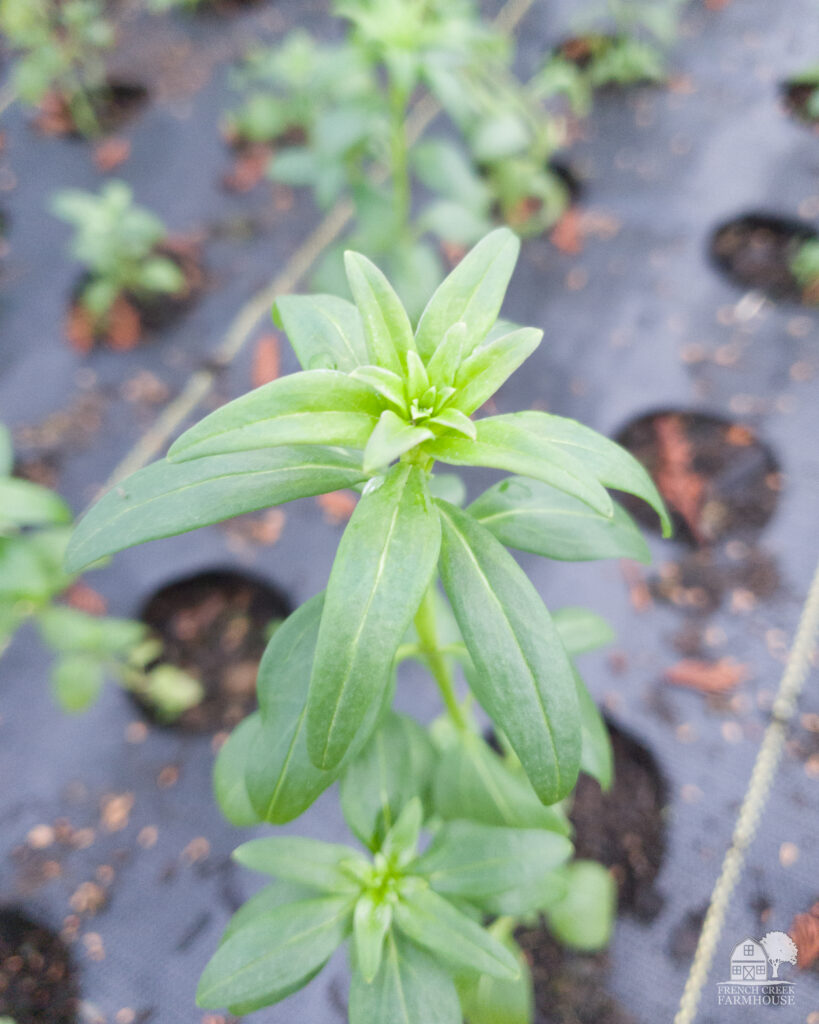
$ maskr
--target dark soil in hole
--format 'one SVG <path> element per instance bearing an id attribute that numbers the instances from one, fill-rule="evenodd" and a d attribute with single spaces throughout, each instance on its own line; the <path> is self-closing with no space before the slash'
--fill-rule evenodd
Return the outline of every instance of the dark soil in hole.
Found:
<path id="1" fill-rule="evenodd" d="M 255 683 L 258 665 L 267 644 L 268 629 L 273 621 L 283 619 L 289 612 L 288 603 L 283 595 L 261 580 L 232 571 L 213 571 L 188 578 L 163 588 L 148 602 L 140 616 L 163 640 L 165 651 L 164 660 L 190 673 L 201 681 L 206 697 L 200 705 L 185 712 L 173 723 L 174 727 L 193 732 L 230 730 L 256 707 Z M 135 695 L 136 701 L 149 717 L 157 720 L 154 711 Z"/>
<path id="2" fill-rule="evenodd" d="M 70 954 L 62 940 L 54 933 L 12 909 L 2 909 L 0 913 L 0 1016 L 8 1016 L 17 1024 L 74 1024 L 78 1021 L 79 993 Z"/>
<path id="3" fill-rule="evenodd" d="M 791 263 L 801 243 L 819 237 L 809 224 L 796 220 L 761 214 L 749 214 L 727 222 L 715 231 L 710 244 L 710 254 L 716 266 L 733 282 L 742 287 L 761 291 L 772 299 L 800 303 L 806 301 L 803 289 L 791 270 Z"/>
<path id="4" fill-rule="evenodd" d="M 782 94 L 787 110 L 800 120 L 813 127 L 819 131 L 819 115 L 813 113 L 809 108 L 809 104 L 813 95 L 819 88 L 819 84 L 815 84 L 796 82 L 785 82 L 782 86 Z"/>
<path id="5" fill-rule="evenodd" d="M 626 1013 L 606 992 L 608 961 L 606 954 L 589 955 L 576 953 L 565 949 L 543 929 L 521 929 L 515 934 L 530 963 L 535 991 L 535 1024 L 636 1024 L 633 1017 Z"/>
<path id="6" fill-rule="evenodd" d="M 108 134 L 118 131 L 140 113 L 149 101 L 149 90 L 139 83 L 110 80 L 104 87 L 90 96 L 101 134 Z M 40 111 L 35 122 L 37 129 L 47 135 L 64 136 L 76 139 L 85 139 L 78 129 L 70 108 L 63 97 L 56 93 L 49 93 L 40 105 Z"/>
<path id="7" fill-rule="evenodd" d="M 616 437 L 648 470 L 666 501 L 680 537 L 697 546 L 734 538 L 747 539 L 762 530 L 776 510 L 781 480 L 778 464 L 772 452 L 744 425 L 706 414 L 669 410 L 647 414 L 630 424 Z M 622 502 L 642 524 L 658 530 L 657 517 L 642 503 L 624 494 Z"/>
<path id="8" fill-rule="evenodd" d="M 77 351 L 87 353 L 98 343 L 119 351 L 132 349 L 145 340 L 146 334 L 158 332 L 170 326 L 188 310 L 197 296 L 204 289 L 205 279 L 198 244 L 182 239 L 170 239 L 157 247 L 157 252 L 173 260 L 180 267 L 186 283 L 180 292 L 173 294 L 158 294 L 148 297 L 127 293 L 120 295 L 109 312 L 103 326 L 97 325 L 79 302 L 79 298 L 91 275 L 85 274 L 79 279 L 73 291 L 65 326 L 66 338 Z"/>
<path id="9" fill-rule="evenodd" d="M 607 721 L 614 751 L 615 777 L 611 791 L 604 793 L 597 782 L 589 776 L 581 775 L 575 793 L 570 816 L 574 826 L 576 856 L 595 860 L 610 868 L 618 884 L 620 911 L 630 911 L 642 920 L 651 920 L 661 908 L 662 899 L 654 884 L 664 858 L 666 846 L 666 828 L 663 816 L 668 797 L 667 786 L 651 753 L 634 739 Z"/>

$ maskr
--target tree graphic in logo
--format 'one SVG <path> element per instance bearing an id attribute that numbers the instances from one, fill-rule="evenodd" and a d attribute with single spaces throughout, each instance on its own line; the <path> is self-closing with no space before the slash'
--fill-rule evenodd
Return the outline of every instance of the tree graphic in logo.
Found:
<path id="1" fill-rule="evenodd" d="M 760 941 L 772 968 L 772 979 L 778 979 L 779 966 L 784 962 L 796 965 L 798 952 L 796 945 L 789 935 L 780 931 L 773 931 L 766 934 Z"/>

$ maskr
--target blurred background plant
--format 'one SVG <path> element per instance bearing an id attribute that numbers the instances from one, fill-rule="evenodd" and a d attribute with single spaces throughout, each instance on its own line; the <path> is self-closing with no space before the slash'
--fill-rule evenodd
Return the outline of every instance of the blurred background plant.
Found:
<path id="1" fill-rule="evenodd" d="M 88 315 L 95 331 L 103 330 L 114 305 L 121 297 L 128 296 L 144 301 L 154 296 L 179 294 L 186 286 L 184 274 L 175 261 L 158 250 L 168 236 L 162 221 L 148 210 L 135 204 L 132 189 L 125 182 L 114 180 L 106 183 L 98 194 L 74 189 L 61 190 L 53 197 L 51 208 L 55 215 L 73 226 L 74 234 L 70 244 L 71 255 L 84 266 L 86 273 L 79 295 L 79 303 Z"/>
<path id="2" fill-rule="evenodd" d="M 107 92 L 104 54 L 114 43 L 114 29 L 105 16 L 105 8 L 100 0 L 0 0 L 0 28 L 16 58 L 13 70 L 13 88 L 23 103 L 38 106 L 48 99 L 66 109 L 76 130 L 84 136 L 93 137 L 101 133 L 99 110 Z"/>
<path id="3" fill-rule="evenodd" d="M 13 475 L 14 461 L 10 432 L 0 423 L 0 657 L 24 622 L 33 622 L 55 659 L 50 673 L 54 697 L 66 711 L 79 712 L 95 703 L 107 676 L 149 703 L 159 718 L 170 721 L 201 701 L 203 694 L 198 680 L 162 660 L 163 646 L 142 623 L 126 619 L 93 615 L 62 603 L 78 578 L 63 569 L 63 557 L 72 525 L 72 512 L 58 495 L 47 488 Z"/>
<path id="4" fill-rule="evenodd" d="M 802 289 L 805 300 L 811 304 L 819 304 L 819 240 L 812 239 L 799 243 L 790 262 L 791 271 Z"/>

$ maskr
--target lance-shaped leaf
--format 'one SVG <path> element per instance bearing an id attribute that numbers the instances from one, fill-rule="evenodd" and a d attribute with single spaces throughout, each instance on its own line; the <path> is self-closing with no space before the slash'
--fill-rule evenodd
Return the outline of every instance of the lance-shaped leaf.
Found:
<path id="1" fill-rule="evenodd" d="M 277 881 L 264 887 L 246 901 L 233 915 L 230 919 L 221 940 L 223 942 L 252 921 L 264 916 L 279 907 L 296 902 L 319 898 L 320 894 L 306 886 L 284 881 Z"/>
<path id="2" fill-rule="evenodd" d="M 394 908 L 394 922 L 409 939 L 443 958 L 454 967 L 462 970 L 484 972 L 497 977 L 517 978 L 519 971 L 517 962 L 506 947 L 447 900 L 430 889 L 424 881 L 410 878 L 403 883 L 401 897 Z"/>
<path id="3" fill-rule="evenodd" d="M 532 977 L 526 957 L 513 939 L 502 932 L 508 925 L 501 919 L 490 927 L 490 931 L 498 931 L 498 937 L 516 957 L 521 973 L 517 980 L 500 979 L 485 975 L 465 975 L 458 979 L 457 986 L 464 1018 L 468 1024 L 534 1024 L 534 998 Z"/>
<path id="4" fill-rule="evenodd" d="M 613 751 L 610 736 L 604 720 L 579 673 L 575 670 L 575 680 L 580 711 L 582 741 L 581 770 L 596 779 L 604 791 L 611 787 L 614 773 Z"/>
<path id="5" fill-rule="evenodd" d="M 672 529 L 671 521 L 663 500 L 646 469 L 625 449 L 596 431 L 574 420 L 537 411 L 527 411 L 494 418 L 500 422 L 517 424 L 553 446 L 559 447 L 594 474 L 604 486 L 635 495 L 645 501 L 654 509 L 661 521 L 664 536 L 670 536 Z"/>
<path id="6" fill-rule="evenodd" d="M 327 587 L 308 699 L 308 750 L 315 765 L 328 770 L 340 762 L 373 702 L 378 702 L 388 682 L 397 648 L 418 608 L 434 572 L 440 545 L 441 523 L 429 495 L 424 474 L 416 467 L 401 463 L 393 468 L 378 486 L 362 496 L 342 537 Z"/>
<path id="7" fill-rule="evenodd" d="M 343 844 L 329 843 L 298 836 L 274 836 L 249 841 L 236 849 L 233 856 L 244 867 L 281 879 L 328 893 L 338 893 L 346 890 L 357 891 L 359 885 L 342 869 L 345 862 L 356 861 L 365 866 L 367 862 L 357 850 Z"/>
<path id="8" fill-rule="evenodd" d="M 251 803 L 247 790 L 246 775 L 249 749 L 261 726 L 261 716 L 254 712 L 238 724 L 221 748 L 214 765 L 213 780 L 214 795 L 222 812 L 229 822 L 239 828 L 257 824 L 262 820 Z"/>
<path id="9" fill-rule="evenodd" d="M 445 820 L 464 818 L 494 826 L 547 829 L 563 835 L 569 834 L 569 824 L 564 812 L 558 807 L 546 807 L 540 802 L 529 781 L 523 773 L 515 771 L 478 736 L 464 733 L 457 743 L 446 750 L 436 767 L 433 790 L 435 812 Z"/>
<path id="10" fill-rule="evenodd" d="M 470 675 L 470 684 L 482 706 L 507 736 L 541 801 L 548 805 L 569 794 L 578 775 L 581 748 L 579 712 L 572 668 L 556 629 L 538 593 L 514 559 L 492 535 L 466 513 L 438 501 L 442 514 L 441 577 L 476 671 Z"/>
<path id="11" fill-rule="evenodd" d="M 175 464 L 163 459 L 140 470 L 112 488 L 80 519 L 67 549 L 66 566 L 75 572 L 107 555 L 140 543 L 185 532 L 235 516 L 300 498 L 356 485 L 366 478 L 357 457 L 340 450 L 315 446 L 299 446 L 215 456 Z"/>
<path id="12" fill-rule="evenodd" d="M 498 416 L 476 421 L 476 441 L 450 436 L 427 442 L 423 451 L 447 464 L 485 466 L 541 480 L 578 498 L 599 513 L 607 517 L 613 514 L 613 504 L 609 495 L 590 470 L 558 446 L 549 444 L 510 417 Z"/>
<path id="13" fill-rule="evenodd" d="M 593 650 L 611 643 L 615 638 L 615 634 L 609 623 L 600 616 L 586 608 L 578 607 L 565 607 L 553 613 L 553 621 L 567 654 L 571 657 Z"/>
<path id="14" fill-rule="evenodd" d="M 354 913 L 354 933 L 357 968 L 368 983 L 372 982 L 380 969 L 385 938 L 392 922 L 392 908 L 390 904 L 369 893 L 364 893 L 357 901 Z"/>
<path id="15" fill-rule="evenodd" d="M 413 797 L 425 797 L 430 787 L 436 754 L 427 733 L 412 718 L 389 711 L 358 757 L 351 761 L 341 777 L 340 787 L 341 803 L 346 822 L 353 832 L 365 845 L 374 850 L 379 848 L 386 834 L 392 827 L 403 809 Z"/>
<path id="16" fill-rule="evenodd" d="M 547 909 L 547 920 L 550 929 L 562 943 L 585 952 L 592 952 L 605 948 L 609 942 L 615 918 L 617 895 L 617 886 L 611 873 L 601 864 L 592 861 L 578 860 L 569 865 L 561 872 L 567 884 L 566 893 L 561 901 Z"/>
<path id="17" fill-rule="evenodd" d="M 453 407 L 449 407 L 444 409 L 430 420 L 430 424 L 435 424 L 449 430 L 459 433 L 472 440 L 476 439 L 476 424 L 466 415 Z"/>
<path id="18" fill-rule="evenodd" d="M 360 971 L 354 970 L 350 989 L 349 1006 L 349 1024 L 462 1024 L 462 1013 L 454 983 L 450 975 L 434 957 L 403 937 L 393 929 L 387 934 L 379 970 L 372 983 L 368 984 Z"/>
<path id="19" fill-rule="evenodd" d="M 326 771 L 315 767 L 307 752 L 306 725 L 308 692 L 324 599 L 324 594 L 319 594 L 304 604 L 277 629 L 266 650 L 259 668 L 257 688 L 262 720 L 256 735 L 249 738 L 246 767 L 246 782 L 249 798 L 257 813 L 265 820 L 275 824 L 285 823 L 299 816 L 336 778 L 340 768 Z M 389 703 L 391 689 L 389 685 L 381 702 L 368 710 L 348 756 L 353 759 L 368 741 L 385 705 Z"/>
<path id="20" fill-rule="evenodd" d="M 360 313 L 353 303 L 333 295 L 286 295 L 279 298 L 273 308 L 274 322 L 286 332 L 289 341 L 303 369 L 335 369 L 348 372 L 368 362 L 368 352 Z"/>
<path id="21" fill-rule="evenodd" d="M 167 455 L 171 462 L 178 462 L 213 455 L 284 445 L 322 444 L 362 449 L 382 409 L 380 397 L 367 384 L 337 370 L 309 370 L 279 378 L 224 405 L 189 429 L 173 444 Z"/>
<path id="22" fill-rule="evenodd" d="M 566 862 L 572 853 L 572 844 L 567 838 L 549 830 L 501 828 L 465 820 L 457 820 L 448 823 L 438 832 L 429 848 L 408 870 L 425 877 L 434 890 L 443 895 L 480 902 L 484 897 L 520 887 L 526 888 L 536 885 L 542 877 Z"/>
<path id="23" fill-rule="evenodd" d="M 503 480 L 491 487 L 469 506 L 469 512 L 507 546 L 557 560 L 578 561 L 612 558 L 629 558 L 646 563 L 651 560 L 649 549 L 637 526 L 627 512 L 615 501 L 611 517 L 601 514 L 579 499 L 541 481 L 515 476 Z"/>
<path id="24" fill-rule="evenodd" d="M 458 393 L 453 400 L 454 406 L 469 415 L 483 405 L 537 348 L 543 335 L 543 331 L 532 328 L 521 328 L 478 347 L 461 365 L 456 375 L 455 382 Z"/>
<path id="25" fill-rule="evenodd" d="M 366 383 L 403 414 L 407 415 L 408 409 L 403 378 L 397 374 L 378 366 L 366 365 L 359 368 L 352 372 L 353 377 Z"/>
<path id="26" fill-rule="evenodd" d="M 449 328 L 429 361 L 427 368 L 431 383 L 438 386 L 452 386 L 458 369 L 462 361 L 462 354 L 468 340 L 468 329 L 466 324 L 459 321 Z"/>
<path id="27" fill-rule="evenodd" d="M 219 947 L 205 969 L 197 990 L 197 1004 L 204 1008 L 243 1006 L 247 1013 L 250 1007 L 276 1003 L 304 985 L 348 936 L 352 919 L 352 901 L 347 897 L 315 899 L 281 906 L 241 928 Z"/>
<path id="28" fill-rule="evenodd" d="M 415 340 L 419 353 L 428 362 L 450 328 L 459 321 L 466 324 L 467 340 L 462 353 L 464 356 L 483 341 L 497 319 L 519 253 L 520 241 L 509 228 L 499 228 L 489 234 L 468 253 L 435 291 L 423 313 L 417 328 Z"/>
<path id="29" fill-rule="evenodd" d="M 399 374 L 406 368 L 408 352 L 415 351 L 415 342 L 409 318 L 400 299 L 381 270 L 364 256 L 348 250 L 345 254 L 345 268 L 351 291 L 362 316 L 367 347 L 370 355 L 370 362 Z"/>
<path id="30" fill-rule="evenodd" d="M 390 410 L 384 410 L 366 445 L 363 458 L 363 468 L 366 473 L 370 473 L 389 464 L 406 452 L 434 436 L 430 429 L 413 426 Z"/>

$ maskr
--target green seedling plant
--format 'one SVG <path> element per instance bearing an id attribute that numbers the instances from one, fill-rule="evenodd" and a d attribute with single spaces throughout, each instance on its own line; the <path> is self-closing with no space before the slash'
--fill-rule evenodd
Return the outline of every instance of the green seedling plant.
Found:
<path id="1" fill-rule="evenodd" d="M 802 289 L 806 300 L 812 303 L 819 303 L 819 239 L 809 239 L 798 244 L 790 262 L 790 269 Z"/>
<path id="2" fill-rule="evenodd" d="M 588 52 L 583 59 L 583 71 L 591 89 L 609 85 L 624 86 L 644 82 L 662 82 L 667 76 L 667 52 L 677 36 L 680 0 L 606 0 L 605 6 L 594 12 L 584 24 L 583 37 L 588 46 Z"/>
<path id="3" fill-rule="evenodd" d="M 549 162 L 565 138 L 563 119 L 549 116 L 542 98 L 567 88 L 542 78 L 537 90 L 521 83 L 512 70 L 514 52 L 509 40 L 482 22 L 471 0 L 336 0 L 333 12 L 347 23 L 347 34 L 339 44 L 318 44 L 301 31 L 290 36 L 280 48 L 254 52 L 235 79 L 247 98 L 228 118 L 227 133 L 241 140 L 278 143 L 270 167 L 271 178 L 287 185 L 311 188 L 322 209 L 344 196 L 354 204 L 355 216 L 351 233 L 344 244 L 380 261 L 415 321 L 444 271 L 434 239 L 468 247 L 488 232 L 499 215 L 529 234 L 553 224 L 569 202 L 565 186 Z M 411 104 L 426 95 L 438 100 L 456 130 L 455 137 L 412 145 L 406 126 Z M 347 295 L 342 245 L 329 249 L 312 282 L 320 290 Z M 520 216 L 527 202 L 529 216 Z"/>
<path id="4" fill-rule="evenodd" d="M 794 87 L 804 86 L 808 91 L 803 103 L 804 114 L 810 119 L 819 120 L 819 63 L 806 69 L 790 79 L 788 85 Z"/>
<path id="5" fill-rule="evenodd" d="M 125 182 L 114 180 L 106 183 L 98 194 L 74 189 L 62 190 L 54 195 L 50 209 L 56 216 L 73 226 L 74 233 L 70 246 L 71 255 L 84 266 L 87 277 L 78 299 L 97 329 L 103 329 L 114 305 L 121 296 L 128 296 L 144 301 L 160 295 L 179 294 L 187 286 L 183 272 L 175 261 L 161 254 L 159 248 L 167 236 L 166 228 L 160 219 L 151 212 L 135 204 L 132 189 Z"/>
<path id="6" fill-rule="evenodd" d="M 16 58 L 12 76 L 14 91 L 24 103 L 39 105 L 51 91 L 62 99 L 78 132 L 88 137 L 98 136 L 101 130 L 97 110 L 106 90 L 105 53 L 114 44 L 114 31 L 99 0 L 0 0 L 0 28 Z"/>
<path id="7" fill-rule="evenodd" d="M 325 591 L 309 599 L 276 630 L 261 662 L 257 683 L 259 710 L 239 724 L 218 755 L 213 785 L 224 814 L 236 825 L 284 824 L 297 818 L 336 780 L 346 821 L 360 847 L 280 834 L 252 840 L 235 853 L 240 863 L 274 879 L 236 913 L 200 982 L 198 1003 L 242 1015 L 283 999 L 313 979 L 336 949 L 348 941 L 352 973 L 348 1018 L 354 1024 L 402 1020 L 408 1024 L 524 1024 L 532 1020 L 532 981 L 513 934 L 520 924 L 544 919 L 557 937 L 579 948 L 598 949 L 607 942 L 615 903 L 611 876 L 595 863 L 573 860 L 566 805 L 581 769 L 609 786 L 613 764 L 605 725 L 573 662 L 579 654 L 612 638 L 608 626 L 593 613 L 573 607 L 551 614 L 509 548 L 564 560 L 649 556 L 639 530 L 606 488 L 638 494 L 670 527 L 662 501 L 645 469 L 618 445 L 571 419 L 533 411 L 473 418 L 482 406 L 538 346 L 542 332 L 497 319 L 520 247 L 517 237 L 505 227 L 485 236 L 433 293 L 415 329 L 385 274 L 361 254 L 347 252 L 346 267 L 354 303 L 329 295 L 280 297 L 274 311 L 303 368 L 230 402 L 185 431 L 163 459 L 139 471 L 103 496 L 77 525 L 66 559 L 71 572 L 132 545 L 169 536 L 260 508 L 343 488 L 357 488 L 361 495 L 340 542 Z M 424 666 L 438 687 L 444 712 L 428 729 L 392 708 L 398 667 L 409 660 Z M 432 471 L 436 465 L 489 467 L 507 474 L 466 507 L 459 477 Z M 483 736 L 484 712 L 491 721 L 496 743 Z"/>
<path id="8" fill-rule="evenodd" d="M 142 697 L 155 709 L 159 717 L 170 720 L 202 700 L 200 683 L 171 665 L 161 663 L 162 645 L 143 624 L 132 620 L 86 614 L 59 601 L 77 578 L 62 567 L 73 516 L 64 501 L 50 489 L 12 475 L 13 451 L 9 431 L 0 424 L 0 656 L 24 622 L 33 622 L 54 657 L 51 673 L 52 690 L 58 703 L 69 712 L 85 710 L 99 697 L 106 676 Z"/>

